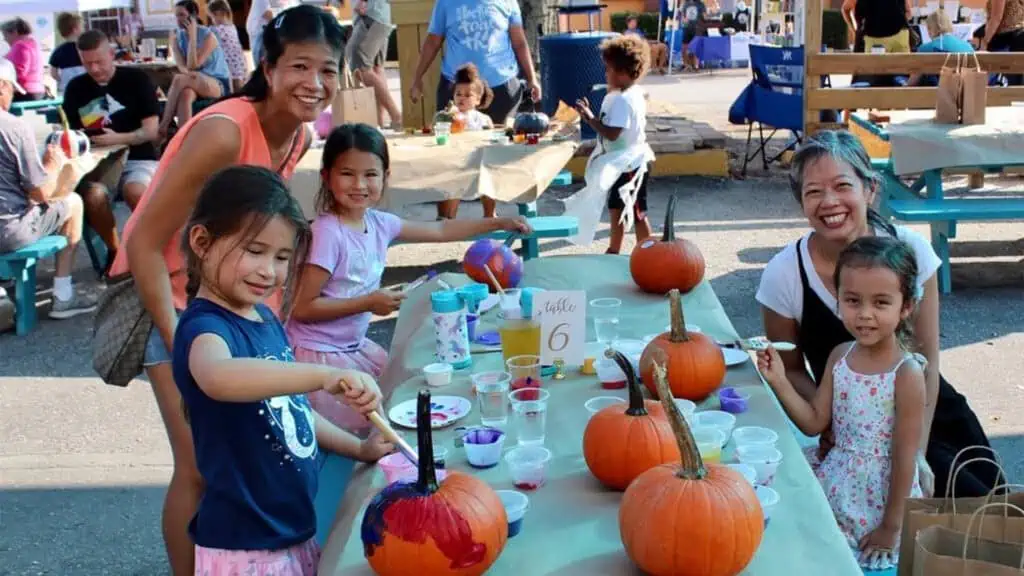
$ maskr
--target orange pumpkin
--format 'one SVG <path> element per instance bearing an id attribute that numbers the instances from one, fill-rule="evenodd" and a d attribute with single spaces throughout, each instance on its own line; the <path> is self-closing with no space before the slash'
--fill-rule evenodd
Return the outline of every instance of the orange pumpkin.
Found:
<path id="1" fill-rule="evenodd" d="M 726 364 L 720 347 L 709 337 L 701 333 L 686 331 L 684 314 L 679 291 L 674 288 L 669 294 L 671 323 L 671 331 L 658 336 L 648 343 L 641 357 L 641 365 L 642 378 L 650 392 L 657 397 L 658 391 L 654 384 L 652 355 L 659 351 L 663 352 L 666 356 L 669 384 L 674 397 L 688 399 L 695 402 L 703 401 L 720 385 L 726 374 Z"/>
<path id="2" fill-rule="evenodd" d="M 674 215 L 675 197 L 671 196 L 667 208 L 663 236 L 661 240 L 647 239 L 637 244 L 630 256 L 630 272 L 634 281 L 640 289 L 647 293 L 665 294 L 674 288 L 684 293 L 688 292 L 698 285 L 703 279 L 705 271 L 705 259 L 695 244 L 685 239 L 675 237 L 674 226 Z"/>
<path id="3" fill-rule="evenodd" d="M 383 576 L 401 576 L 417 573 L 440 575 L 478 576 L 485 573 L 502 552 L 507 540 L 507 515 L 499 496 L 484 482 L 472 476 L 452 471 L 439 485 L 437 481 L 433 453 L 431 428 L 430 391 L 420 390 L 417 402 L 418 478 L 416 482 L 396 482 L 387 486 L 371 500 L 363 517 L 361 531 L 365 557 L 376 574 Z"/>
<path id="4" fill-rule="evenodd" d="M 626 375 L 629 394 L 629 405 L 624 411 L 621 404 L 606 407 L 592 416 L 585 429 L 583 437 L 583 454 L 588 467 L 593 475 L 607 487 L 617 490 L 624 490 L 638 475 L 659 464 L 680 460 L 680 455 L 670 426 L 659 403 L 652 400 L 645 400 L 631 362 L 621 353 L 610 351 L 605 354 L 612 357 Z"/>
<path id="5" fill-rule="evenodd" d="M 619 513 L 620 534 L 627 556 L 646 573 L 655 576 L 733 576 L 740 573 L 749 563 L 758 549 L 764 530 L 762 510 L 754 489 L 739 473 L 724 465 L 705 465 L 688 426 L 670 396 L 664 366 L 659 364 L 654 368 L 656 385 L 679 447 L 682 462 L 657 466 L 640 475 L 623 493 Z M 676 519 L 667 525 L 658 519 Z"/>

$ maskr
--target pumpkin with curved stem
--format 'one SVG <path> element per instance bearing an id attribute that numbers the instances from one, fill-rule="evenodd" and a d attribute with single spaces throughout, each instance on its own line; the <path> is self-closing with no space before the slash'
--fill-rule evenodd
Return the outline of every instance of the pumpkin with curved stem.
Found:
<path id="1" fill-rule="evenodd" d="M 679 460 L 680 456 L 671 428 L 664 414 L 664 410 L 658 402 L 644 399 L 641 388 L 631 362 L 621 352 L 609 351 L 611 356 L 626 375 L 630 402 L 625 410 L 618 404 L 607 407 L 593 415 L 586 426 L 583 437 L 583 454 L 588 467 L 593 475 L 607 487 L 617 490 L 623 490 L 638 476 L 649 469 L 660 464 Z"/>
<path id="2" fill-rule="evenodd" d="M 668 379 L 673 396 L 697 402 L 704 400 L 720 385 L 726 375 L 726 364 L 720 347 L 709 337 L 701 333 L 689 332 L 685 329 L 685 318 L 679 290 L 674 289 L 669 292 L 671 324 L 671 331 L 660 335 L 649 342 L 642 355 L 640 363 L 643 381 L 654 396 L 659 394 L 654 384 L 653 364 L 651 360 L 656 351 L 663 352 L 666 356 Z"/>
<path id="3" fill-rule="evenodd" d="M 363 517 L 361 531 L 364 554 L 375 573 L 384 576 L 401 576 L 418 573 L 442 576 L 447 575 L 472 576 L 484 574 L 500 555 L 507 541 L 507 515 L 499 496 L 484 482 L 472 476 L 452 471 L 441 483 L 437 482 L 432 446 L 430 392 L 421 389 L 417 402 L 418 478 L 414 483 L 399 481 L 387 486 L 371 500 Z"/>
<path id="4" fill-rule="evenodd" d="M 622 497 L 619 513 L 620 534 L 627 556 L 646 573 L 656 576 L 735 576 L 747 566 L 757 551 L 763 535 L 764 525 L 762 509 L 754 489 L 742 475 L 727 466 L 716 464 L 705 465 L 689 428 L 670 395 L 664 366 L 654 358 L 654 380 L 679 447 L 681 462 L 657 466 L 642 474 L 629 485 Z M 665 526 L 658 518 L 679 519 Z"/>
<path id="5" fill-rule="evenodd" d="M 675 196 L 671 196 L 667 209 L 662 240 L 647 239 L 637 244 L 630 256 L 630 272 L 634 281 L 640 289 L 647 293 L 665 294 L 674 288 L 684 293 L 688 292 L 698 285 L 703 279 L 705 271 L 705 259 L 695 244 L 685 239 L 675 237 L 674 226 Z"/>

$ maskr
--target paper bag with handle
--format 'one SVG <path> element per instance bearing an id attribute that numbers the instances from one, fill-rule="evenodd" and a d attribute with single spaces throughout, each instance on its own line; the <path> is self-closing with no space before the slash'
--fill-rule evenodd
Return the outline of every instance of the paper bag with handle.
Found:
<path id="1" fill-rule="evenodd" d="M 985 124 L 986 118 L 988 73 L 981 69 L 976 55 L 972 53 L 968 56 L 964 56 L 963 65 L 960 70 L 960 75 L 962 88 L 961 111 L 960 123 L 964 125 L 974 125 Z M 970 66 L 970 56 L 974 61 L 974 67 Z"/>
<path id="2" fill-rule="evenodd" d="M 1024 510 L 1011 504 L 999 502 L 984 505 L 973 513 L 969 518 L 966 531 L 955 530 L 941 526 L 931 526 L 918 533 L 915 540 L 913 576 L 1019 576 L 1024 573 L 1024 547 L 1018 542 L 1000 542 L 980 537 L 973 532 L 979 525 L 1000 515 L 988 513 L 990 508 L 1012 510 L 1017 516 L 1024 516 Z"/>
<path id="3" fill-rule="evenodd" d="M 991 465 L 996 467 L 1005 478 L 994 450 L 986 446 L 973 446 L 962 449 L 953 459 L 947 480 L 945 497 L 927 498 L 909 498 L 905 500 L 901 537 L 898 576 L 911 576 L 916 570 L 914 548 L 915 536 L 921 531 L 932 526 L 942 526 L 949 529 L 965 531 L 972 513 L 994 500 L 1024 508 L 1024 493 L 1019 492 L 996 495 L 996 491 L 1009 485 L 998 486 L 986 497 L 956 497 L 955 486 L 957 476 L 969 465 Z M 1019 516 L 1012 510 L 1003 509 L 989 514 L 977 529 L 982 537 L 997 541 L 1024 542 L 1024 517 Z M 962 458 L 970 451 L 993 454 L 995 458 Z"/>
<path id="4" fill-rule="evenodd" d="M 343 68 L 340 78 L 340 88 L 332 104 L 332 125 L 336 126 L 345 123 L 363 123 L 373 126 L 378 126 L 378 116 L 376 99 L 373 87 L 363 86 L 354 79 L 347 61 L 342 61 Z"/>
<path id="5" fill-rule="evenodd" d="M 940 71 L 937 92 L 935 123 L 944 124 L 960 124 L 960 117 L 961 101 L 963 92 L 962 81 L 960 70 L 961 56 L 958 54 L 948 53 Z M 949 66 L 949 59 L 955 55 L 953 66 Z"/>

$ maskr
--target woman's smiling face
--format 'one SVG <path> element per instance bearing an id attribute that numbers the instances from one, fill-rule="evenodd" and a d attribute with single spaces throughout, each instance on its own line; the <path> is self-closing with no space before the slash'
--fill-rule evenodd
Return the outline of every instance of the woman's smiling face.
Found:
<path id="1" fill-rule="evenodd" d="M 867 210 L 874 198 L 875 190 L 861 179 L 850 165 L 829 155 L 824 155 L 808 163 L 804 169 L 801 193 L 801 204 L 805 215 L 816 232 L 827 240 L 849 242 L 865 234 L 867 225 Z"/>

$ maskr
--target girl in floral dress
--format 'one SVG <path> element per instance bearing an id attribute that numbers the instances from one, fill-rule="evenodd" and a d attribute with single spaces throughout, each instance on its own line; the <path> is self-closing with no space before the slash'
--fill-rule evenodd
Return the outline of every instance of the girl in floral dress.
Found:
<path id="1" fill-rule="evenodd" d="M 226 0 L 215 0 L 209 4 L 208 9 L 212 16 L 213 22 L 211 28 L 218 40 L 222 48 L 228 65 L 233 92 L 237 92 L 248 78 L 248 68 L 238 35 L 237 29 L 232 20 L 232 12 L 230 6 Z"/>
<path id="2" fill-rule="evenodd" d="M 895 567 L 905 498 L 922 496 L 915 457 L 921 442 L 925 397 L 923 357 L 909 352 L 903 343 L 909 339 L 909 319 L 914 309 L 917 266 L 913 251 L 904 242 L 890 237 L 870 236 L 853 241 L 839 256 L 834 280 L 838 296 L 840 317 L 856 341 L 837 346 L 830 356 L 824 378 L 811 402 L 804 399 L 788 379 L 781 358 L 773 347 L 758 353 L 758 367 L 790 418 L 806 435 L 815 436 L 831 426 L 835 439 L 835 447 L 819 463 L 814 446 L 807 454 L 843 533 L 864 569 L 881 570 Z"/>

